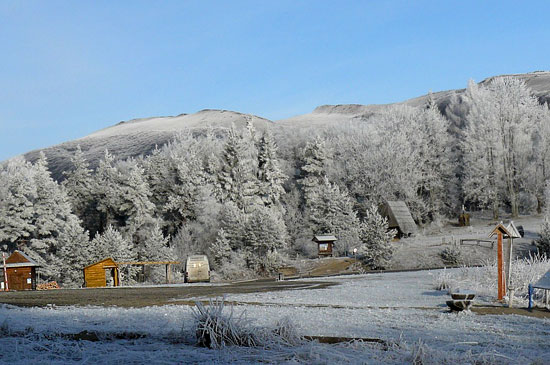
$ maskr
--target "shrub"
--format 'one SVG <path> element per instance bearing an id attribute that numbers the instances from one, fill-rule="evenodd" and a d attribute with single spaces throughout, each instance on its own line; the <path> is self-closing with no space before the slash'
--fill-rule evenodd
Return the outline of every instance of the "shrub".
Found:
<path id="1" fill-rule="evenodd" d="M 268 348 L 278 348 L 301 345 L 304 341 L 289 318 L 283 318 L 277 322 L 274 329 L 256 328 L 250 325 L 250 321 L 242 314 L 238 317 L 234 316 L 233 308 L 231 307 L 229 313 L 224 313 L 225 305 L 223 300 L 210 300 L 209 306 L 205 306 L 200 302 L 196 302 L 196 306 L 193 310 L 196 323 L 196 327 L 195 331 L 198 345 L 211 348 L 221 348 L 227 346 L 261 347 Z"/>
<path id="2" fill-rule="evenodd" d="M 211 300 L 209 305 L 205 306 L 200 302 L 196 302 L 196 307 L 192 310 L 196 321 L 196 329 L 197 345 L 212 348 L 220 348 L 228 345 L 245 346 L 257 346 L 259 343 L 258 338 L 253 331 L 248 330 L 244 324 L 242 316 L 238 318 L 233 317 L 233 309 L 227 314 L 223 313 L 224 307 L 224 300 Z"/>
<path id="3" fill-rule="evenodd" d="M 454 265 L 452 266 L 460 265 L 462 262 L 462 258 L 461 251 L 456 247 L 448 247 L 446 248 L 440 252 L 440 256 L 442 259 L 444 264 L 447 265 Z"/>

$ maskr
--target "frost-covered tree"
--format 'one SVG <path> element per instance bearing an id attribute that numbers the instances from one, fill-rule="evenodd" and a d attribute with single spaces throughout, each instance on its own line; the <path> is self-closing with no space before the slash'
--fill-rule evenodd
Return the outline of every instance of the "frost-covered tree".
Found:
<path id="1" fill-rule="evenodd" d="M 75 152 L 71 159 L 73 168 L 63 172 L 65 179 L 62 184 L 64 186 L 70 201 L 73 211 L 80 219 L 84 228 L 90 232 L 92 236 L 99 230 L 103 228 L 99 226 L 100 217 L 97 207 L 98 199 L 97 194 L 98 188 L 91 169 L 79 145 Z"/>
<path id="2" fill-rule="evenodd" d="M 246 214 L 240 209 L 239 209 L 235 203 L 230 202 L 225 204 L 219 214 L 220 227 L 224 229 L 225 235 L 229 242 L 232 249 L 235 250 L 241 250 L 244 246 L 244 240 L 243 238 L 246 232 Z"/>
<path id="3" fill-rule="evenodd" d="M 114 156 L 107 150 L 105 150 L 104 158 L 99 161 L 99 165 L 94 176 L 97 189 L 95 193 L 97 201 L 97 209 L 100 214 L 98 223 L 99 227 L 98 232 L 102 232 L 108 225 L 114 225 L 118 227 L 125 223 L 118 220 L 118 209 L 120 205 L 119 174 L 117 169 L 114 164 Z"/>
<path id="4" fill-rule="evenodd" d="M 97 208 L 100 213 L 100 233 L 107 225 L 113 225 L 118 229 L 131 236 L 143 226 L 152 222 L 155 208 L 154 204 L 150 201 L 151 193 L 144 174 L 144 169 L 134 160 L 128 160 L 115 165 L 113 156 L 106 150 L 104 158 L 100 162 L 95 176 L 97 190 L 96 195 L 98 200 L 97 204 Z"/>
<path id="5" fill-rule="evenodd" d="M 68 217 L 67 228 L 61 232 L 57 239 L 56 246 L 56 253 L 55 260 L 56 264 L 60 269 L 58 274 L 63 286 L 76 287 L 82 286 L 84 281 L 83 274 L 83 268 L 93 263 L 92 257 L 92 253 L 89 248 L 89 237 L 87 232 L 83 231 L 76 216 Z"/>
<path id="6" fill-rule="evenodd" d="M 257 205 L 252 212 L 246 216 L 245 227 L 243 241 L 243 248 L 246 252 L 247 262 L 249 267 L 254 269 L 257 273 L 266 274 L 273 272 L 281 261 L 278 251 L 284 249 L 287 244 L 288 237 L 285 224 L 280 213 L 277 209 L 268 207 L 261 205 Z"/>
<path id="7" fill-rule="evenodd" d="M 218 267 L 221 266 L 225 262 L 229 261 L 232 251 L 229 241 L 227 237 L 223 228 L 221 228 L 217 234 L 216 240 L 211 244 L 210 249 L 211 256 L 213 260 L 214 265 Z"/>
<path id="8" fill-rule="evenodd" d="M 174 254 L 168 244 L 169 238 L 164 236 L 158 224 L 155 224 L 149 231 L 149 235 L 144 241 L 142 246 L 138 253 L 138 257 L 140 261 L 170 261 L 175 259 Z"/>
<path id="9" fill-rule="evenodd" d="M 75 240 L 70 244 L 79 245 L 85 245 L 87 241 L 87 236 L 82 229 L 76 216 L 72 213 L 69 199 L 64 189 L 53 180 L 47 168 L 46 156 L 42 153 L 36 163 L 32 164 L 20 160 L 8 165 L 7 172 L 1 176 L 7 185 L 7 196 L 1 198 L 0 210 L 0 240 L 11 250 L 16 248 L 21 250 L 42 266 L 41 270 L 42 274 L 52 279 L 59 280 L 60 266 L 56 261 L 58 248 L 70 240 Z"/>
<path id="10" fill-rule="evenodd" d="M 149 234 L 138 251 L 138 261 L 175 261 L 175 254 L 168 244 L 169 238 L 164 236 L 159 225 L 155 224 L 149 231 Z M 165 274 L 163 267 L 155 266 L 148 267 L 145 267 L 146 276 L 146 280 L 150 280 L 154 282 L 162 282 Z"/>
<path id="11" fill-rule="evenodd" d="M 134 161 L 130 161 L 126 171 L 119 175 L 118 180 L 118 206 L 116 210 L 119 221 L 123 221 L 125 226 L 131 227 L 131 229 L 137 229 L 142 225 L 150 221 L 154 211 L 154 206 L 149 199 L 151 195 L 148 185 L 144 177 L 144 169 Z"/>
<path id="12" fill-rule="evenodd" d="M 258 171 L 259 189 L 258 193 L 265 205 L 276 205 L 280 203 L 280 199 L 284 192 L 283 185 L 287 177 L 282 171 L 277 156 L 277 147 L 272 135 L 268 132 L 265 132 L 259 141 L 258 154 Z"/>
<path id="13" fill-rule="evenodd" d="M 307 207 L 307 214 L 308 220 L 311 230 L 314 234 L 325 234 L 330 233 L 336 235 L 338 239 L 337 251 L 343 253 L 347 252 L 358 244 L 358 238 L 359 220 L 353 206 L 353 203 L 346 191 L 334 184 L 331 184 L 325 176 L 323 184 L 311 190 L 310 195 L 309 203 Z"/>
<path id="14" fill-rule="evenodd" d="M 309 204 L 311 194 L 314 189 L 324 184 L 324 180 L 327 175 L 326 172 L 326 167 L 328 162 L 327 149 L 325 142 L 322 138 L 317 137 L 312 141 L 308 141 L 303 151 L 302 164 L 301 169 L 302 173 L 302 177 L 300 181 L 303 191 L 306 205 Z"/>
<path id="15" fill-rule="evenodd" d="M 448 134 L 449 125 L 448 121 L 441 115 L 433 98 L 430 98 L 426 108 L 419 111 L 418 125 L 416 125 L 419 135 L 416 141 L 416 149 L 419 160 L 420 178 L 417 191 L 420 198 L 424 199 L 427 211 L 431 218 L 440 213 L 444 212 L 448 212 L 457 205 L 457 202 L 453 203 L 448 200 L 458 198 L 452 194 L 454 182 L 452 175 L 451 153 L 450 149 L 451 145 L 449 133 Z"/>
<path id="16" fill-rule="evenodd" d="M 90 249 L 92 262 L 101 260 L 109 257 L 113 258 L 115 262 L 132 262 L 137 260 L 137 251 L 133 244 L 122 236 L 123 235 L 110 224 L 103 233 L 97 233 L 93 240 L 90 243 Z M 137 270 L 134 268 L 127 265 L 120 270 L 121 281 L 125 283 L 129 283 L 133 281 L 133 276 Z"/>
<path id="17" fill-rule="evenodd" d="M 179 153 L 171 156 L 176 174 L 175 183 L 172 187 L 172 191 L 168 194 L 168 201 L 166 205 L 166 209 L 170 214 L 169 216 L 183 223 L 196 219 L 200 201 L 201 190 L 206 182 L 206 177 L 203 170 L 203 165 L 199 155 L 193 149 L 189 148 L 186 153 Z"/>
<path id="18" fill-rule="evenodd" d="M 14 159 L 8 163 L 7 167 L 2 172 L 0 177 L 3 193 L 0 197 L 0 241 L 7 245 L 25 241 L 32 237 L 35 230 L 33 222 L 34 212 L 34 202 L 37 197 L 36 186 L 34 183 L 31 164 L 21 159 Z"/>
<path id="19" fill-rule="evenodd" d="M 245 143 L 242 134 L 238 133 L 233 125 L 228 133 L 221 160 L 221 168 L 218 172 L 215 181 L 215 193 L 221 203 L 234 202 L 241 210 L 255 202 L 257 191 L 257 180 L 253 173 L 253 165 L 250 156 L 250 151 Z"/>
<path id="20" fill-rule="evenodd" d="M 465 167 L 464 189 L 466 193 L 466 197 L 487 204 L 492 204 L 495 218 L 498 216 L 498 204 L 499 198 L 508 201 L 510 205 L 512 216 L 516 218 L 519 214 L 519 194 L 526 178 L 522 171 L 527 170 L 532 139 L 533 115 L 538 107 L 538 103 L 524 83 L 516 78 L 508 77 L 500 77 L 494 79 L 486 85 L 477 85 L 472 82 L 468 85 L 466 96 L 470 105 L 470 111 L 467 117 L 467 128 L 464 135 L 463 147 Z"/>
<path id="21" fill-rule="evenodd" d="M 361 241 L 359 252 L 362 256 L 362 261 L 372 269 L 382 269 L 386 268 L 391 259 L 393 251 L 390 242 L 397 232 L 394 230 L 388 230 L 388 220 L 380 215 L 375 205 L 372 205 L 367 211 L 364 219 L 361 223 L 359 236 Z"/>
<path id="22" fill-rule="evenodd" d="M 530 151 L 530 163 L 524 173 L 531 177 L 525 181 L 525 188 L 529 193 L 533 195 L 536 200 L 536 210 L 538 214 L 542 213 L 544 205 L 548 208 L 550 202 L 547 198 L 546 193 L 548 189 L 548 181 L 550 181 L 550 111 L 547 105 L 542 105 L 535 113 L 535 128 L 532 139 L 532 147 Z"/>

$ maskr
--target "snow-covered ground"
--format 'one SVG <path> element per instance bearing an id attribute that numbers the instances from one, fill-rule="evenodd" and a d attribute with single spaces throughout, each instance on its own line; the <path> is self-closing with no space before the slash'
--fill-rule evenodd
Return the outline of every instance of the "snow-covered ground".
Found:
<path id="1" fill-rule="evenodd" d="M 225 300 L 241 303 L 233 307 L 235 316 L 243 316 L 250 326 L 261 328 L 274 328 L 276 323 L 287 317 L 296 327 L 299 334 L 307 336 L 332 336 L 382 339 L 387 342 L 387 346 L 362 342 L 329 345 L 310 342 L 288 347 L 204 349 L 194 346 L 194 319 L 191 307 L 176 305 L 141 308 L 60 307 L 34 308 L 0 307 L 0 363 L 128 363 L 132 364 L 145 363 L 159 364 L 207 362 L 212 363 L 250 363 L 262 361 L 277 363 L 411 363 L 416 359 L 428 363 L 550 363 L 550 320 L 514 315 L 480 315 L 470 312 L 448 313 L 445 302 L 448 298 L 445 293 L 434 289 L 434 283 L 439 271 L 410 272 L 347 276 L 329 279 L 340 284 L 323 289 L 295 290 L 267 293 L 230 295 Z M 100 341 L 76 341 L 70 336 L 84 331 L 93 332 L 99 334 Z M 143 338 L 119 339 L 115 337 L 139 337 Z"/>

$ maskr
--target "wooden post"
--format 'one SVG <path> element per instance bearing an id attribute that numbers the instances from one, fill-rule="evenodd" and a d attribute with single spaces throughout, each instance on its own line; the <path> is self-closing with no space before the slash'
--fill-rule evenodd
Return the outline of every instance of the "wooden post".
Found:
<path id="1" fill-rule="evenodd" d="M 498 280 L 498 300 L 503 300 L 505 292 L 504 274 L 503 265 L 503 243 L 502 241 L 503 237 L 503 233 L 499 230 L 497 234 L 498 239 L 497 240 L 497 258 Z"/>
<path id="2" fill-rule="evenodd" d="M 513 243 L 513 239 L 511 236 L 508 241 L 509 243 L 509 256 L 507 260 L 507 265 L 506 272 L 507 270 L 506 285 L 507 289 L 510 290 L 511 286 L 511 265 L 512 261 Z"/>
<path id="3" fill-rule="evenodd" d="M 170 264 L 166 264 L 165 267 L 166 265 L 166 283 L 169 284 L 170 284 L 171 280 L 171 275 Z"/>
<path id="4" fill-rule="evenodd" d="M 8 282 L 7 272 L 6 261 L 5 253 L 2 253 L 3 261 L 4 280 L 5 286 L 4 284 L 4 289 L 5 291 L 9 291 Z"/>

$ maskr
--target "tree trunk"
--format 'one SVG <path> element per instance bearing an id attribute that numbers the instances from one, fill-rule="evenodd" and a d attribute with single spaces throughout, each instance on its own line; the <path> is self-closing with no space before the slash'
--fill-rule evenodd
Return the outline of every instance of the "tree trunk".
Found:
<path id="1" fill-rule="evenodd" d="M 511 214 L 512 218 L 517 218 L 519 215 L 519 205 L 518 198 L 516 192 L 513 192 L 510 197 L 511 207 Z"/>

